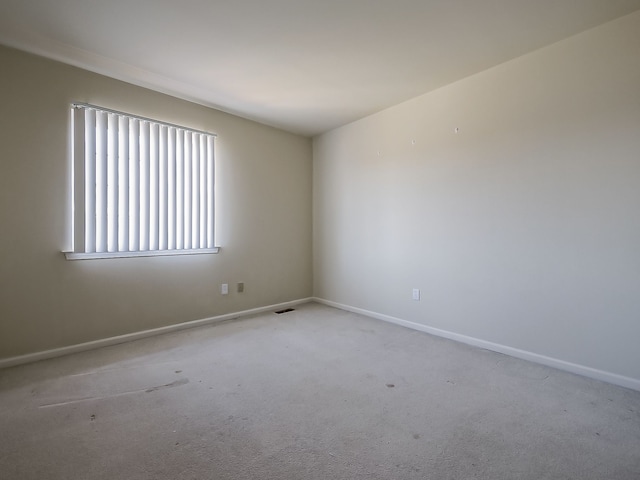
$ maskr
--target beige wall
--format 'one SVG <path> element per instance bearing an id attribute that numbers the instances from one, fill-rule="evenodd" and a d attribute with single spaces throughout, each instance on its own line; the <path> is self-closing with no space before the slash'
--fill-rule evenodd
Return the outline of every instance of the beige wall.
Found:
<path id="1" fill-rule="evenodd" d="M 320 136 L 314 139 L 314 295 L 331 301 L 512 348 L 640 380 L 640 104 L 640 11 Z M 422 301 L 411 300 L 411 288 L 422 289 Z"/>
<path id="2" fill-rule="evenodd" d="M 311 140 L 171 97 L 0 46 L 0 246 L 0 358 L 4 358 L 302 298 L 311 296 Z M 61 251 L 68 246 L 68 166 L 69 104 L 73 101 L 85 102 L 217 133 L 218 201 L 218 244 L 223 248 L 218 255 L 205 255 L 81 261 L 66 261 Z M 245 293 L 219 294 L 219 284 L 245 281 Z"/>

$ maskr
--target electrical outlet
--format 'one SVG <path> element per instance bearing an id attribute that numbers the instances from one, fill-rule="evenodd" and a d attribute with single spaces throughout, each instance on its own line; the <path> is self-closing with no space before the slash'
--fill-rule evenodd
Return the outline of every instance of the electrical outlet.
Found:
<path id="1" fill-rule="evenodd" d="M 244 282 L 238 282 L 237 285 L 237 292 L 239 293 L 243 293 L 244 291 Z"/>
<path id="2" fill-rule="evenodd" d="M 414 288 L 412 291 L 412 296 L 413 300 L 418 301 L 420 300 L 420 289 Z"/>
<path id="3" fill-rule="evenodd" d="M 225 284 L 221 284 L 221 290 L 220 290 L 222 295 L 227 295 L 229 293 L 228 290 L 228 284 L 224 283 Z"/>

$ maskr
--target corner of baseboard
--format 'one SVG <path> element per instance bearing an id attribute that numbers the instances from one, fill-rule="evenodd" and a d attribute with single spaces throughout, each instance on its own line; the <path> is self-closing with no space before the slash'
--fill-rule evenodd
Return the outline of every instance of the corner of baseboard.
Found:
<path id="1" fill-rule="evenodd" d="M 154 336 L 186 329 L 198 327 L 267 312 L 299 305 L 313 301 L 313 297 L 306 297 L 300 299 L 217 316 L 200 319 L 132 333 L 58 348 L 0 359 L 0 369 L 6 368 L 48 359 L 128 342 Z"/>
<path id="2" fill-rule="evenodd" d="M 452 340 L 472 346 L 481 348 L 557 369 L 634 390 L 640 391 L 640 380 L 578 364 L 573 363 L 504 345 L 499 344 L 449 331 L 439 329 L 418 323 L 344 304 L 317 297 L 312 297 L 312 301 L 343 310 L 359 314 L 419 331 Z"/>

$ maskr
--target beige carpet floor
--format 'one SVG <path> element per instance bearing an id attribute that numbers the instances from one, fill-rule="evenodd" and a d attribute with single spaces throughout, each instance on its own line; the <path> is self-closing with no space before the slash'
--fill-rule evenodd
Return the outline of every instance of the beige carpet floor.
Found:
<path id="1" fill-rule="evenodd" d="M 0 476 L 1 480 L 230 479 L 538 479 L 640 479 L 640 393 L 312 303 L 282 315 L 268 314 L 175 333 L 31 364 L 0 370 Z"/>

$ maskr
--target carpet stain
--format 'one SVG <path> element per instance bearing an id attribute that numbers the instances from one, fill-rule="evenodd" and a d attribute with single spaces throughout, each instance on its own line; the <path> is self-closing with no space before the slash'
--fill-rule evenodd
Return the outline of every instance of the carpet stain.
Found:
<path id="1" fill-rule="evenodd" d="M 413 438 L 417 440 L 418 439 L 420 438 L 420 435 L 418 434 L 413 434 Z"/>
<path id="2" fill-rule="evenodd" d="M 157 391 L 163 389 L 167 388 L 171 388 L 183 385 L 189 383 L 189 379 L 184 378 L 186 379 L 183 379 L 177 380 L 168 384 L 152 387 L 148 389 L 145 390 L 146 393 L 149 393 Z"/>
<path id="3" fill-rule="evenodd" d="M 57 407 L 75 404 L 90 401 L 102 400 L 110 398 L 114 398 L 134 394 L 143 393 L 141 392 L 149 393 L 168 388 L 178 387 L 189 383 L 189 378 L 184 378 L 164 385 L 156 386 L 149 388 L 122 392 L 109 395 L 94 397 L 84 397 L 58 402 L 40 405 L 38 408 L 46 408 Z"/>
<path id="4" fill-rule="evenodd" d="M 386 387 L 390 388 L 394 388 L 396 386 L 393 384 L 386 384 Z"/>

